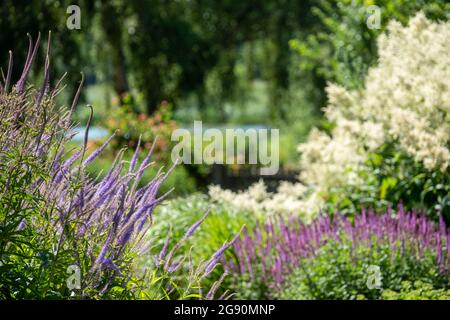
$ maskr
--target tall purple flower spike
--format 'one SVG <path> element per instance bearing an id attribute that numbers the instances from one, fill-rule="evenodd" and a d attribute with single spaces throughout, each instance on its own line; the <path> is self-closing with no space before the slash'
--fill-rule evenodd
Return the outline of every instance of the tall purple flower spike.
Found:
<path id="1" fill-rule="evenodd" d="M 0 162 L 4 159 L 1 155 L 6 153 L 20 143 L 23 147 L 21 152 L 39 160 L 42 165 L 42 170 L 49 174 L 50 179 L 39 179 L 31 183 L 32 192 L 38 190 L 48 204 L 49 210 L 47 214 L 61 246 L 68 248 L 75 248 L 84 245 L 85 256 L 92 258 L 89 264 L 80 261 L 79 265 L 88 265 L 85 278 L 100 277 L 102 271 L 121 268 L 119 263 L 128 249 L 132 250 L 138 240 L 142 239 L 154 209 L 168 194 L 159 195 L 158 190 L 176 164 L 170 167 L 166 173 L 159 172 L 152 181 L 139 188 L 144 171 L 151 165 L 152 149 L 147 155 L 142 163 L 138 166 L 138 150 L 133 158 L 132 170 L 124 170 L 125 164 L 120 153 L 105 177 L 94 179 L 87 172 L 87 167 L 110 143 L 112 136 L 98 149 L 91 153 L 87 152 L 87 142 L 92 113 L 87 126 L 83 147 L 68 153 L 63 146 L 73 137 L 71 117 L 77 105 L 84 79 L 83 75 L 70 109 L 66 110 L 49 102 L 57 94 L 50 87 L 50 34 L 49 32 L 44 71 L 44 81 L 42 87 L 38 89 L 25 90 L 27 80 L 39 47 L 41 37 L 39 33 L 35 43 L 29 34 L 29 48 L 21 76 L 10 92 L 13 57 L 10 51 L 6 81 L 0 85 L 0 99 L 6 98 L 10 93 L 19 97 L 16 110 L 2 109 L 2 119 L 5 123 L 7 130 L 3 136 L 7 138 L 8 143 L 0 144 Z M 71 238 L 65 236 L 64 231 L 69 224 L 75 236 Z M 14 125 L 21 115 L 21 126 Z M 18 228 L 26 228 L 27 224 L 25 220 Z M 26 132 L 28 128 L 33 129 L 33 135 Z M 97 239 L 97 241 L 85 241 L 85 239 Z M 134 169 L 137 165 L 139 169 L 135 173 Z M 59 81 L 56 88 L 60 86 Z"/>

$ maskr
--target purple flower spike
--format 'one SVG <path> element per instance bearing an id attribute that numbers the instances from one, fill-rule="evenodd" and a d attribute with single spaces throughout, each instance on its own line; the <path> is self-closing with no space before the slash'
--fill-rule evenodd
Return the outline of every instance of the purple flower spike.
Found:
<path id="1" fill-rule="evenodd" d="M 400 205 L 395 216 L 392 209 L 388 209 L 385 214 L 377 214 L 372 210 L 363 210 L 362 215 L 355 215 L 353 224 L 341 213 L 336 213 L 333 218 L 320 216 L 310 224 L 303 224 L 299 218 L 290 217 L 286 220 L 280 219 L 270 220 L 264 225 L 257 225 L 250 231 L 246 230 L 242 238 L 236 240 L 233 247 L 236 258 L 228 260 L 224 263 L 226 270 L 260 278 L 269 288 L 280 288 L 286 276 L 294 269 L 299 267 L 302 260 L 315 256 L 321 247 L 330 240 L 350 244 L 353 262 L 358 264 L 356 250 L 362 246 L 367 247 L 371 253 L 379 246 L 386 246 L 390 248 L 391 261 L 408 254 L 422 258 L 425 251 L 433 253 L 436 257 L 436 264 L 441 272 L 449 269 L 450 257 L 450 235 L 445 228 L 445 224 L 441 216 L 439 225 L 435 225 L 422 214 L 416 211 L 408 212 Z M 254 270 L 259 270 L 257 275 Z"/>

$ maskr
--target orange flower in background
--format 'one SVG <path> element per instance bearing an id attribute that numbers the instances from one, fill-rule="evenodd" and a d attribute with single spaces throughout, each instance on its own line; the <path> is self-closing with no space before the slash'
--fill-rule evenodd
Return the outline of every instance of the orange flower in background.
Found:
<path id="1" fill-rule="evenodd" d="M 157 143 L 157 147 L 161 150 L 166 150 L 167 148 L 167 142 L 165 140 L 161 139 L 160 139 L 155 143 Z"/>
<path id="2" fill-rule="evenodd" d="M 119 105 L 119 101 L 118 97 L 115 96 L 111 98 L 111 103 L 114 107 L 115 106 Z"/>
<path id="3" fill-rule="evenodd" d="M 140 113 L 138 117 L 139 120 L 144 121 L 147 119 L 147 115 L 144 113 Z"/>
<path id="4" fill-rule="evenodd" d="M 176 122 L 171 119 L 172 114 L 170 109 L 170 105 L 164 100 L 157 111 L 151 116 L 144 113 L 134 113 L 130 107 L 126 105 L 116 108 L 109 118 L 105 122 L 110 131 L 115 132 L 118 128 L 121 132 L 116 134 L 111 144 L 117 149 L 126 146 L 131 149 L 135 149 L 141 135 L 142 147 L 148 150 L 152 147 L 155 137 L 158 136 L 157 146 L 155 146 L 154 155 L 156 159 L 169 159 L 171 143 L 170 138 L 172 132 L 176 126 Z"/>

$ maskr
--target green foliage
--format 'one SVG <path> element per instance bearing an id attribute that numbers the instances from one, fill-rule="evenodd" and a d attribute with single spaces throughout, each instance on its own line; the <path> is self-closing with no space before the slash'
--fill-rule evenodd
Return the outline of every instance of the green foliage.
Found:
<path id="1" fill-rule="evenodd" d="M 193 258 L 200 260 L 210 256 L 229 239 L 231 235 L 236 234 L 244 224 L 250 227 L 256 223 L 254 217 L 251 213 L 239 212 L 222 205 L 210 203 L 208 197 L 202 194 L 193 194 L 189 196 L 181 198 L 176 198 L 165 203 L 155 212 L 154 224 L 148 234 L 152 241 L 152 245 L 155 250 L 159 252 L 163 245 L 169 231 L 175 244 L 184 235 L 184 231 L 191 225 L 198 220 L 209 210 L 208 220 L 207 218 L 202 224 L 196 233 L 186 244 L 187 249 L 195 243 L 193 250 Z M 208 241 L 200 241 L 200 239 L 208 239 Z"/>
<path id="2" fill-rule="evenodd" d="M 25 1 L 5 0 L 2 4 L 2 13 L 0 16 L 0 46 L 2 49 L 0 53 L 0 63 L 3 68 L 8 56 L 8 50 L 14 50 L 15 55 L 14 61 L 25 61 L 28 43 L 25 37 L 28 32 L 34 37 L 40 32 L 45 35 L 48 31 L 52 31 L 53 44 L 52 51 L 54 55 L 51 68 L 51 73 L 59 76 L 68 71 L 68 85 L 72 86 L 79 77 L 80 67 L 80 62 L 88 60 L 86 39 L 82 33 L 68 30 L 66 24 L 66 20 L 69 15 L 66 12 L 68 6 L 76 4 L 69 0 L 33 1 Z M 76 2 L 82 8 L 82 28 L 87 27 L 90 21 L 89 16 L 93 8 L 92 1 L 81 0 Z M 13 74 L 12 79 L 15 80 L 19 78 L 21 71 L 21 65 L 18 64 L 13 67 Z M 40 67 L 44 65 L 45 55 L 38 55 L 36 63 Z M 41 76 L 38 72 L 34 76 Z"/>
<path id="3" fill-rule="evenodd" d="M 397 292 L 392 290 L 384 290 L 382 294 L 382 299 L 387 300 L 450 300 L 450 290 L 440 289 L 435 289 L 432 284 L 421 282 L 423 281 L 416 281 L 413 283 L 406 281 L 402 282 L 402 286 L 401 290 Z"/>
<path id="4" fill-rule="evenodd" d="M 408 248 L 404 248 L 403 254 L 399 250 L 395 252 L 389 245 L 378 245 L 374 243 L 372 248 L 365 246 L 352 247 L 350 241 L 341 243 L 330 242 L 321 248 L 315 256 L 303 260 L 300 265 L 286 281 L 286 285 L 279 296 L 280 299 L 376 299 L 385 298 L 384 293 L 388 290 L 398 291 L 402 290 L 404 281 L 421 281 L 432 284 L 434 288 L 441 288 L 448 289 L 450 285 L 450 277 L 440 274 L 435 262 L 436 257 L 429 252 L 423 259 L 419 259 L 409 253 Z M 369 271 L 369 266 L 376 266 L 380 267 L 381 287 L 370 289 L 367 284 L 371 275 Z"/>
<path id="5" fill-rule="evenodd" d="M 236 275 L 230 285 L 230 287 L 234 294 L 232 298 L 239 300 L 270 300 L 274 298 L 272 294 L 272 290 L 265 285 L 264 281 L 260 277 L 256 277 L 252 278 L 248 273 L 236 277 Z M 255 272 L 258 276 L 260 273 L 260 266 L 256 265 L 255 268 Z"/>
<path id="6" fill-rule="evenodd" d="M 49 282 L 49 275 L 53 275 L 53 282 L 58 283 L 57 288 L 62 287 L 65 282 L 56 280 L 62 278 L 61 272 L 55 272 L 53 267 L 68 260 L 70 253 L 56 256 L 48 245 L 52 239 L 42 239 L 38 233 L 23 227 L 34 219 L 39 223 L 46 219 L 45 212 L 38 214 L 41 208 L 45 208 L 45 202 L 38 190 L 31 193 L 26 192 L 29 185 L 37 178 L 48 178 L 36 161 L 34 157 L 24 157 L 20 155 L 20 150 L 16 149 L 3 157 L 0 167 L 0 253 L 1 260 L 0 267 L 0 296 L 6 298 L 38 296 L 62 297 Z M 25 164 L 31 169 L 24 172 L 19 166 Z M 16 292 L 11 292 L 8 288 L 16 288 Z M 28 204 L 24 209 L 24 203 Z M 64 279 L 68 276 L 64 274 Z M 52 273 L 48 272 L 53 269 Z"/>
<path id="7" fill-rule="evenodd" d="M 395 19 L 403 23 L 407 22 L 409 17 L 421 10 L 430 18 L 435 20 L 448 18 L 449 2 L 442 0 L 433 1 L 385 0 L 368 1 L 364 0 L 336 0 L 330 1 L 320 0 L 311 10 L 314 15 L 318 17 L 320 22 L 318 27 L 320 31 L 315 34 L 308 35 L 305 39 L 291 41 L 291 46 L 302 58 L 300 66 L 302 70 L 308 70 L 325 79 L 345 86 L 349 88 L 359 88 L 363 84 L 362 80 L 366 74 L 368 69 L 376 60 L 376 37 L 384 31 L 387 24 L 390 20 Z M 381 10 L 380 28 L 368 28 L 366 23 L 367 19 L 373 12 L 368 10 L 373 5 L 378 6 Z"/>
<path id="8" fill-rule="evenodd" d="M 184 244 L 179 253 L 187 252 L 191 251 L 192 258 L 195 263 L 199 263 L 211 257 L 218 248 L 231 238 L 231 236 L 237 234 L 244 224 L 251 228 L 256 222 L 254 217 L 251 213 L 239 212 L 218 204 L 211 204 L 206 196 L 202 194 L 194 194 L 187 197 L 173 199 L 165 203 L 155 212 L 154 219 L 154 224 L 147 235 L 151 242 L 151 252 L 157 253 L 161 250 L 168 235 L 170 235 L 171 243 L 177 243 L 183 236 L 186 229 L 203 216 L 205 212 L 209 211 L 208 217 L 202 224 L 193 236 Z M 208 287 L 221 276 L 224 268 L 220 267 L 215 269 L 210 277 L 202 285 Z M 224 256 L 228 258 L 231 253 L 227 251 Z M 146 263 L 145 258 L 142 263 Z"/>

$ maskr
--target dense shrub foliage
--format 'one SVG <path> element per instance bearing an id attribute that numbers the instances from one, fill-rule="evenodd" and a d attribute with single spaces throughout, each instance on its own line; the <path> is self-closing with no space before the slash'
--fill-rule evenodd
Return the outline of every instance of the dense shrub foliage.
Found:
<path id="1" fill-rule="evenodd" d="M 213 271 L 221 256 L 231 243 L 226 243 L 208 258 L 194 265 L 183 263 L 190 257 L 185 251 L 182 260 L 173 259 L 179 248 L 195 231 L 206 216 L 192 224 L 169 252 L 167 245 L 159 252 L 157 262 L 150 258 L 144 270 L 136 270 L 134 263 L 137 256 L 145 253 L 149 245 L 143 238 L 149 228 L 153 211 L 166 195 L 158 195 L 158 189 L 172 169 L 163 174 L 162 167 L 149 183 L 140 188 L 139 183 L 145 170 L 151 165 L 152 148 L 142 162 L 138 163 L 139 143 L 131 160 L 127 165 L 122 159 L 122 151 L 104 177 L 93 179 L 87 173 L 87 167 L 106 147 L 113 137 L 109 138 L 100 148 L 88 154 L 87 149 L 89 122 L 83 145 L 75 150 L 66 150 L 66 146 L 73 136 L 71 117 L 76 106 L 81 86 L 70 109 L 58 107 L 54 100 L 60 89 L 60 81 L 55 89 L 50 90 L 48 69 L 49 59 L 48 52 L 42 89 L 26 88 L 26 80 L 39 46 L 39 37 L 34 46 L 30 37 L 30 49 L 23 73 L 17 84 L 11 87 L 10 78 L 12 63 L 11 57 L 5 83 L 1 85 L 0 102 L 0 299 L 39 298 L 173 298 L 204 297 L 199 281 Z M 79 270 L 79 286 L 70 287 L 68 270 Z M 206 296 L 212 298 L 217 287 L 217 282 Z"/>
<path id="2" fill-rule="evenodd" d="M 386 300 L 450 300 L 450 290 L 440 289 L 434 289 L 432 285 L 428 283 L 424 283 L 419 281 L 412 283 L 408 281 L 402 282 L 402 287 L 399 292 L 388 290 L 383 291 L 382 298 Z"/>

